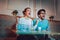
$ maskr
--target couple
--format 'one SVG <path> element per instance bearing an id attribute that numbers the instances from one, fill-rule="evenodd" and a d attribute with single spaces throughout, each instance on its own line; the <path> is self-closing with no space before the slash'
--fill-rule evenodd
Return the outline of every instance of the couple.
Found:
<path id="1" fill-rule="evenodd" d="M 24 16 L 18 19 L 17 22 L 16 29 L 20 31 L 30 31 L 31 29 L 32 28 L 37 31 L 40 30 L 40 27 L 42 31 L 46 30 L 46 31 L 50 30 L 49 27 L 49 23 L 47 19 L 45 19 L 45 15 L 46 13 L 45 9 L 40 9 L 37 13 L 38 18 L 33 18 L 29 17 L 31 13 L 29 12 L 31 12 L 31 8 L 28 7 L 24 9 L 23 14 Z"/>
<path id="2" fill-rule="evenodd" d="M 20 31 L 28 31 L 26 32 L 31 31 L 31 28 L 35 30 L 36 31 L 49 31 L 50 30 L 49 23 L 47 19 L 45 19 L 45 15 L 46 13 L 45 9 L 40 9 L 37 13 L 38 18 L 33 18 L 29 17 L 31 13 L 29 12 L 31 12 L 31 8 L 28 7 L 24 9 L 23 14 L 24 16 L 18 19 L 17 21 L 17 25 L 16 26 L 17 32 Z M 35 40 L 33 36 L 29 35 L 31 36 L 26 35 L 24 36 L 25 35 L 21 35 L 17 37 L 17 40 L 25 39 L 28 40 L 30 37 L 31 40 Z M 40 35 L 38 36 L 39 40 L 41 37 L 43 39 L 44 38 L 42 34 L 42 36 Z"/>

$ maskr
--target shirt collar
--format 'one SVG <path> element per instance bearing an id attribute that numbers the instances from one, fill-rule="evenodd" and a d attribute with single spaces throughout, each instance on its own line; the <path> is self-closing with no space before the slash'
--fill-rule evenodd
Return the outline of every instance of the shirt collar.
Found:
<path id="1" fill-rule="evenodd" d="M 38 18 L 39 21 L 44 21 L 40 19 L 42 18 Z"/>

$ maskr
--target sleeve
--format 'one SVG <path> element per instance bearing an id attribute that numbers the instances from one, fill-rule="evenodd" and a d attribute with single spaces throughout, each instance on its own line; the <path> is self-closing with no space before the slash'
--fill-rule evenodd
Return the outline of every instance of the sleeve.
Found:
<path id="1" fill-rule="evenodd" d="M 37 23 L 38 25 L 37 19 L 34 19 L 33 22 L 33 26 L 35 30 L 37 27 Z"/>
<path id="2" fill-rule="evenodd" d="M 33 20 L 31 23 L 32 27 L 33 25 Z"/>
<path id="3" fill-rule="evenodd" d="M 34 27 L 36 23 L 36 19 L 34 19 L 33 21 L 33 25 Z"/>
<path id="4" fill-rule="evenodd" d="M 50 25 L 48 20 L 47 27 L 47 31 L 51 32 L 49 31 L 52 31 L 50 29 Z"/>
<path id="5" fill-rule="evenodd" d="M 16 29 L 17 31 L 20 27 L 20 25 L 19 22 L 21 21 L 18 17 L 17 21 L 18 23 L 16 25 Z"/>

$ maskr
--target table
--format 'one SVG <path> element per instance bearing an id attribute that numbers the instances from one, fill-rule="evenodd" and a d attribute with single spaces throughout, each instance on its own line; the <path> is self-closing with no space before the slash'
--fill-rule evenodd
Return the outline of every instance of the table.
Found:
<path id="1" fill-rule="evenodd" d="M 60 35 L 60 33 L 53 32 L 45 31 L 24 31 L 26 32 L 20 31 L 15 32 L 19 35 L 38 35 L 42 34 L 46 35 L 46 33 L 49 37 L 55 35 Z"/>
<path id="2" fill-rule="evenodd" d="M 26 32 L 20 31 L 16 31 L 17 34 L 43 34 L 54 35 L 60 35 L 60 33 L 55 32 L 43 31 L 24 31 Z"/>
<path id="3" fill-rule="evenodd" d="M 17 34 L 52 34 L 48 31 L 40 31 L 42 32 L 38 31 L 24 31 L 26 32 L 20 31 L 16 31 Z"/>

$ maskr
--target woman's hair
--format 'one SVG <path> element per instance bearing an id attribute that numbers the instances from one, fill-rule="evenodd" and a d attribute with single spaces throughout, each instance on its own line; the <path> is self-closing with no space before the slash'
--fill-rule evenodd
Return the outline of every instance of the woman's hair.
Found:
<path id="1" fill-rule="evenodd" d="M 27 9 L 32 9 L 30 7 L 26 7 L 23 11 L 24 16 L 25 14 L 25 13 Z"/>
<path id="2" fill-rule="evenodd" d="M 17 9 L 16 11 L 15 9 L 12 13 L 12 14 L 16 14 L 17 16 L 18 12 Z"/>
<path id="3" fill-rule="evenodd" d="M 46 9 L 40 9 L 37 13 L 37 15 L 40 15 L 41 13 L 41 11 L 47 12 L 44 10 Z"/>

